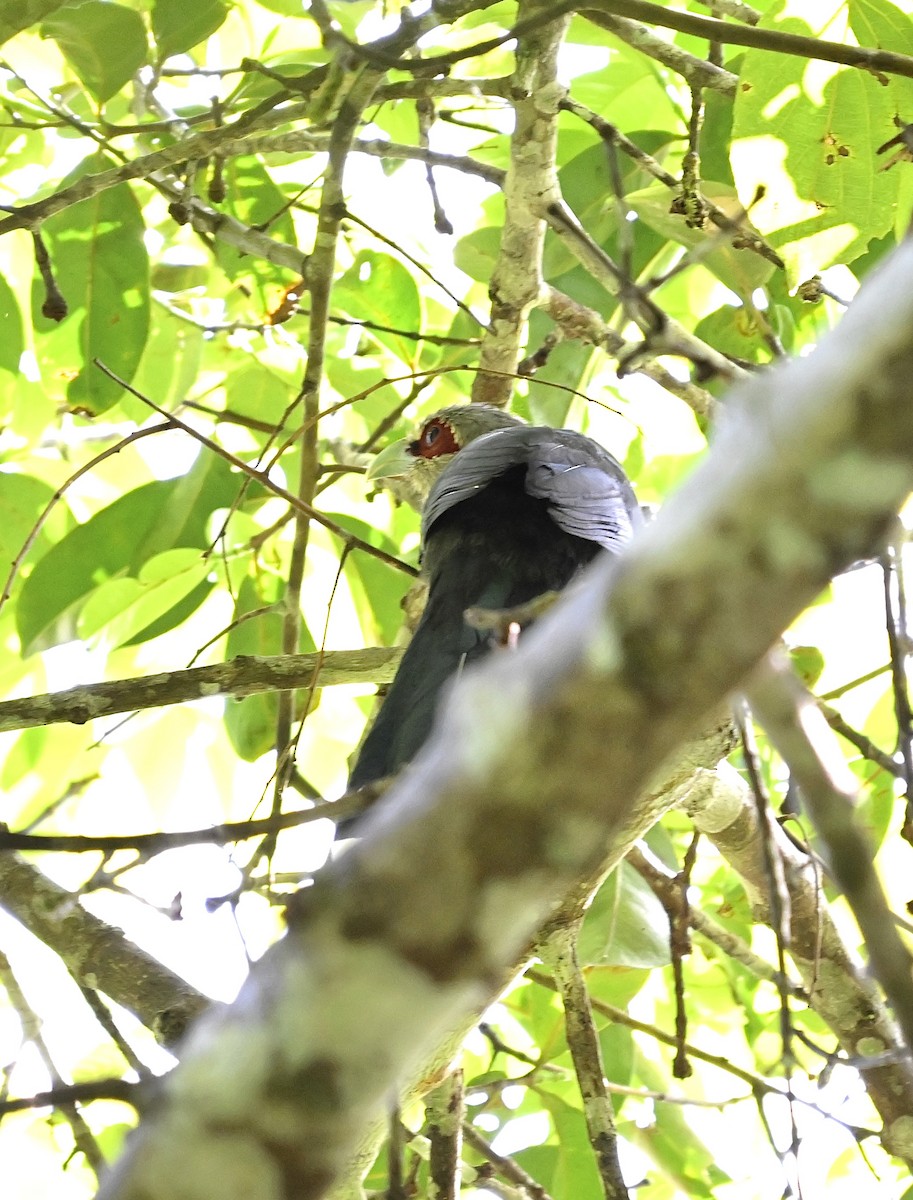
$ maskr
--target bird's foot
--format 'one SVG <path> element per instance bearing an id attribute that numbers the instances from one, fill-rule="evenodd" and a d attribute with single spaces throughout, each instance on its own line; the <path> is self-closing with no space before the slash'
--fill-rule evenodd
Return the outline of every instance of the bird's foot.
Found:
<path id="1" fill-rule="evenodd" d="M 562 594 L 558 591 L 551 590 L 533 598 L 525 603 L 505 609 L 492 609 L 481 607 L 473 607 L 466 610 L 464 614 L 465 619 L 470 626 L 480 631 L 492 634 L 498 643 L 509 648 L 515 647 L 520 632 L 550 609 Z"/>

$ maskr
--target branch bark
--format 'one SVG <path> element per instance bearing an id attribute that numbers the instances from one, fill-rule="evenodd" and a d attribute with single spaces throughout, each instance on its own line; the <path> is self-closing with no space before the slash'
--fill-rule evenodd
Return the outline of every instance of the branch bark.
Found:
<path id="1" fill-rule="evenodd" d="M 543 211 L 559 196 L 556 169 L 558 111 L 563 91 L 557 80 L 558 53 L 570 16 L 565 16 L 519 39 L 512 88 L 517 125 L 511 139 L 511 160 L 505 183 L 505 217 L 497 265 L 490 282 L 491 316 L 481 347 L 479 374 L 475 377 L 472 400 L 504 406 L 510 397 L 529 313 L 539 299 L 542 282 L 542 255 L 545 233 Z M 528 0 L 518 6 L 518 20 L 547 10 L 550 0 Z"/>
<path id="2" fill-rule="evenodd" d="M 375 647 L 357 650 L 274 656 L 239 656 L 226 662 L 151 675 L 135 679 L 106 681 L 51 693 L 0 702 L 0 732 L 64 722 L 78 724 L 119 713 L 190 702 L 220 695 L 241 697 L 269 691 L 285 691 L 306 687 L 358 682 L 389 683 L 392 679 L 403 650 L 398 647 Z"/>
<path id="3" fill-rule="evenodd" d="M 135 1014 L 165 1046 L 173 1049 L 184 1035 L 190 1023 L 208 1007 L 212 1001 L 129 940 L 124 933 L 81 908 L 77 896 L 53 882 L 16 854 L 0 854 L 0 898 L 5 909 L 59 956 L 77 983 L 98 989 Z"/>

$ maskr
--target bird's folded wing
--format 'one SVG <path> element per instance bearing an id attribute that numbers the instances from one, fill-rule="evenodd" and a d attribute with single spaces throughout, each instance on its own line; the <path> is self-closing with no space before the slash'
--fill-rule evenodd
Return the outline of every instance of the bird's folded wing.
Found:
<path id="1" fill-rule="evenodd" d="M 618 475 L 606 469 L 605 465 L 580 460 L 583 456 L 576 448 L 555 444 L 543 444 L 532 457 L 527 469 L 526 490 L 530 495 L 547 501 L 551 515 L 557 525 L 568 533 L 596 543 L 609 550 L 617 552 L 630 540 L 640 512 L 632 503 L 633 497 L 630 487 L 618 467 Z"/>
<path id="2" fill-rule="evenodd" d="M 526 493 L 545 501 L 556 524 L 567 532 L 617 552 L 629 540 L 636 525 L 640 523 L 640 511 L 633 492 L 620 465 L 606 450 L 590 439 L 570 431 L 558 431 L 545 427 L 521 427 L 500 430 L 477 438 L 454 458 L 433 488 L 423 514 L 423 538 L 442 513 L 473 496 L 503 472 L 520 465 L 527 465 Z"/>

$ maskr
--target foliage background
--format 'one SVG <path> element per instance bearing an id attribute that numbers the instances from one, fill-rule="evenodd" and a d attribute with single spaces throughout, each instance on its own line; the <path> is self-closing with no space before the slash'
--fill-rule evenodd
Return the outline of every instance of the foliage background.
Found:
<path id="1" fill-rule="evenodd" d="M 473 392 L 504 223 L 503 172 L 510 166 L 514 56 L 505 32 L 537 7 L 475 2 L 431 5 L 421 53 L 466 53 L 436 77 L 383 63 L 348 147 L 339 134 L 360 73 L 332 33 L 371 44 L 409 28 L 400 4 L 158 0 L 0 3 L 1 66 L 0 274 L 0 562 L 13 565 L 0 617 L 2 691 L 8 701 L 103 680 L 128 680 L 246 655 L 343 651 L 397 641 L 408 575 L 389 556 L 417 565 L 417 516 L 386 494 L 368 495 L 360 473 L 371 451 L 422 416 Z M 559 114 L 556 165 L 561 194 L 585 232 L 670 319 L 747 370 L 809 350 L 909 224 L 913 168 L 875 153 L 913 110 L 913 74 L 859 70 L 766 46 L 765 30 L 913 55 L 910 4 L 701 5 L 760 35 L 755 46 L 721 45 L 653 23 L 647 40 L 608 3 L 570 20 L 557 71 L 572 103 Z M 755 921 L 743 884 L 717 853 L 701 845 L 690 875 L 692 905 L 713 920 L 681 963 L 689 1041 L 707 1055 L 684 1081 L 672 1077 L 673 1050 L 656 1036 L 677 1021 L 667 913 L 641 873 L 626 865 L 599 893 L 579 942 L 630 1183 L 649 1176 L 652 1196 L 747 1196 L 781 1193 L 905 1195 L 908 1167 L 879 1146 L 877 1118 L 855 1071 L 837 1064 L 832 1030 L 796 997 L 790 1003 L 791 1037 L 783 1044 L 775 933 Z M 326 859 L 333 825 L 322 817 L 274 837 L 169 849 L 167 841 L 82 854 L 30 852 L 27 876 L 3 876 L 0 897 L 15 916 L 0 923 L 0 1053 L 8 1098 L 168 1066 L 129 983 L 99 999 L 89 955 L 66 963 L 40 942 L 38 874 L 81 896 L 61 911 L 101 915 L 206 994 L 229 999 L 255 957 L 281 932 L 281 901 Z M 3 728 L 3 820 L 13 832 L 107 836 L 190 830 L 318 807 L 344 791 L 347 766 L 383 672 L 357 663 L 337 686 L 310 670 L 298 690 L 151 708 L 135 694 L 134 715 Z M 512 385 L 512 408 L 530 420 L 582 429 L 623 460 L 644 504 L 659 505 L 702 456 L 713 408 L 728 382 L 693 350 L 690 363 L 641 328 L 560 228 L 547 234 L 541 266 L 552 299 L 531 311 L 524 352 L 546 361 Z M 887 639 L 882 571 L 874 565 L 841 577 L 788 635 L 797 663 L 849 733 L 846 756 L 863 789 L 860 809 L 896 913 L 906 908 L 909 846 L 900 839 L 909 725 Z M 463 1061 L 470 1117 L 478 1133 L 556 1198 L 601 1194 L 559 1001 L 540 972 L 511 989 L 467 1043 Z M 133 1118 L 127 1104 L 106 1099 L 4 1115 L 0 1148 L 10 1195 L 84 1197 Z M 316 523 L 296 523 L 290 503 L 151 409 L 143 397 L 315 507 L 386 560 Z M 746 207 L 762 248 L 737 248 L 711 224 L 691 229 L 669 204 L 700 191 L 736 220 Z M 651 853 L 678 871 L 694 832 L 676 811 L 649 835 Z M 788 772 L 761 736 L 757 754 L 775 811 L 792 810 Z M 586 307 L 603 344 L 573 337 L 554 297 Z M 698 183 L 686 185 L 694 84 L 702 103 Z M 831 887 L 826 898 L 849 945 L 861 939 Z M 404 1155 L 424 1188 L 425 1142 L 419 1133 Z M 125 181 L 100 191 L 80 185 L 109 170 Z M 344 213 L 329 204 L 345 160 Z M 382 1152 L 369 1184 L 385 1187 L 388 1160 Z M 402 1113 L 412 1132 L 425 1120 L 417 1102 Z M 605 1006 L 626 1010 L 641 1028 L 608 1017 Z M 474 1145 L 464 1152 L 474 1169 L 487 1157 Z M 333 224 L 329 254 L 314 245 Z M 632 159 L 623 138 L 652 157 Z"/>

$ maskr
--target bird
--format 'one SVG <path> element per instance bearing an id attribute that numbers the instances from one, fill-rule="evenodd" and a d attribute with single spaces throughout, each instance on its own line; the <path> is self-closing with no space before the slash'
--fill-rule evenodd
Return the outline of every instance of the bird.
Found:
<path id="1" fill-rule="evenodd" d="M 512 414 L 491 405 L 466 403 L 447 406 L 424 421 L 414 439 L 394 443 L 378 454 L 366 473 L 371 480 L 388 481 L 421 512 L 421 567 L 429 588 L 425 608 L 377 717 L 360 748 L 349 776 L 350 791 L 395 774 L 414 758 L 430 734 L 442 692 L 463 667 L 488 653 L 496 642 L 492 634 L 467 622 L 467 609 L 511 609 L 566 587 L 599 552 L 619 553 L 643 520 L 639 503 L 620 463 L 594 439 L 570 430 L 528 424 Z M 339 822 L 336 838 L 349 836 L 362 814 Z"/>

